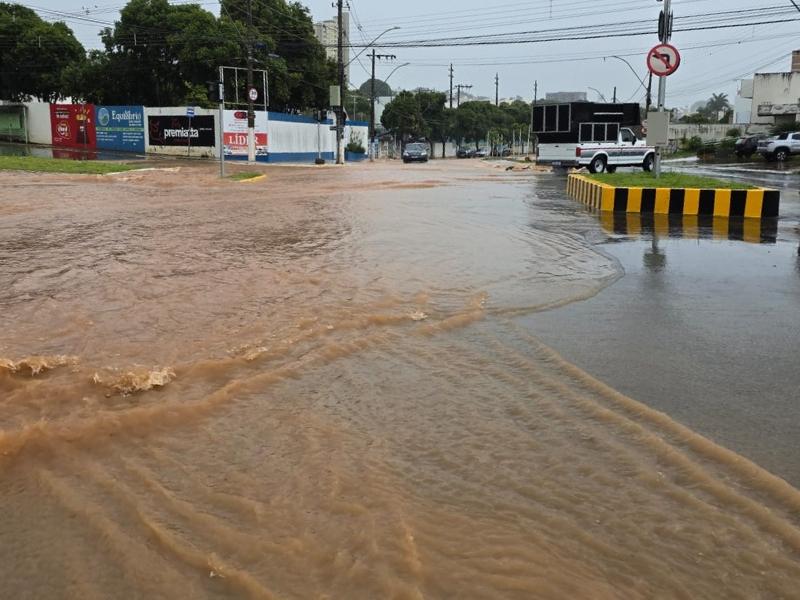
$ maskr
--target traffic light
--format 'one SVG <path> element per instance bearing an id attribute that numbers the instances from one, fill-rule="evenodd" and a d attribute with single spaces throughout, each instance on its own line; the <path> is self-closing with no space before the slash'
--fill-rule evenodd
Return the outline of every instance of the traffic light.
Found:
<path id="1" fill-rule="evenodd" d="M 220 102 L 224 99 L 221 96 L 222 87 L 219 81 L 206 81 L 207 94 L 209 101 L 216 102 Z"/>

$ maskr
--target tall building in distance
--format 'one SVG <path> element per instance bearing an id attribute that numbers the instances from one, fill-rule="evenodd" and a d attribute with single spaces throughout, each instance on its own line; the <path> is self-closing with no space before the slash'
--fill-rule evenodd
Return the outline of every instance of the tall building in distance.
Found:
<path id="1" fill-rule="evenodd" d="M 333 60 L 338 60 L 337 52 L 338 38 L 338 25 L 336 17 L 328 20 L 315 23 L 314 26 L 315 36 L 326 49 L 327 57 Z M 345 77 L 346 83 L 350 81 L 349 73 L 350 69 L 348 64 L 350 61 L 350 36 L 349 13 L 345 12 L 343 14 L 344 43 L 343 54 L 343 60 L 345 64 Z"/>

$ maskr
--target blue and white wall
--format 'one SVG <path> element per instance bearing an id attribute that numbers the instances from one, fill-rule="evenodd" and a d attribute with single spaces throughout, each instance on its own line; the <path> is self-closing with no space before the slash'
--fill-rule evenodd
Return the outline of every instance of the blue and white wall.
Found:
<path id="1" fill-rule="evenodd" d="M 319 124 L 313 119 L 307 116 L 268 112 L 268 162 L 313 162 L 320 152 L 323 159 L 330 160 L 335 159 L 336 143 L 336 133 L 329 128 L 334 124 L 331 119 Z M 363 147 L 367 148 L 368 122 L 348 121 L 344 131 L 345 144 L 349 143 L 354 137 L 358 139 Z"/>

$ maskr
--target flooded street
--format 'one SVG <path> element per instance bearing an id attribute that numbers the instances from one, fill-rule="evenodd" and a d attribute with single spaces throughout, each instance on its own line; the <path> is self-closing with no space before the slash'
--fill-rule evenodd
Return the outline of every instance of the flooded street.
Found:
<path id="1" fill-rule="evenodd" d="M 747 411 L 728 413 L 713 427 L 730 394 L 721 391 L 709 410 L 681 410 L 714 386 L 699 365 L 709 349 L 683 335 L 699 322 L 680 318 L 698 287 L 654 276 L 638 290 L 642 252 L 659 262 L 652 238 L 619 230 L 565 197 L 564 182 L 548 174 L 509 172 L 475 161 L 435 161 L 427 165 L 370 164 L 342 169 L 275 167 L 254 183 L 219 182 L 213 164 L 94 177 L 0 172 L 0 598 L 261 598 L 294 599 L 542 598 L 643 599 L 661 598 L 790 599 L 800 590 L 800 494 L 797 490 L 796 422 L 797 372 L 782 351 L 767 395 L 786 404 L 770 404 L 777 438 L 756 440 Z M 770 244 L 746 244 L 738 238 L 667 247 L 668 264 L 695 265 L 686 245 L 712 246 L 715 264 L 746 255 L 742 279 L 719 275 L 720 294 L 769 299 L 778 332 L 797 327 L 799 275 L 796 198 L 788 204 L 793 221 L 768 233 Z M 609 309 L 638 296 L 655 305 L 665 288 L 682 297 L 667 319 L 621 318 Z M 737 342 L 769 362 L 770 345 L 750 326 L 734 339 L 714 332 L 738 326 L 723 314 L 708 320 L 711 342 Z M 658 380 L 667 341 L 688 358 Z M 731 384 L 757 405 L 761 391 L 744 374 Z M 638 377 L 602 367 L 639 356 Z M 771 252 L 778 278 L 761 273 Z M 780 348 L 799 348 L 787 333 Z"/>

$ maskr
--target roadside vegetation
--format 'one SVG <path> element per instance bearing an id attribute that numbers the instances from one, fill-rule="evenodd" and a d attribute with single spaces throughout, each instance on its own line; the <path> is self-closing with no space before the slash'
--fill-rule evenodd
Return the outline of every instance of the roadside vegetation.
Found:
<path id="1" fill-rule="evenodd" d="M 657 180 L 652 173 L 639 172 L 625 173 L 618 172 L 613 174 L 595 174 L 586 176 L 598 182 L 618 187 L 665 188 L 727 189 L 754 189 L 750 185 L 708 177 L 679 173 L 663 173 Z"/>
<path id="2" fill-rule="evenodd" d="M 45 172 L 79 174 L 105 174 L 132 170 L 142 168 L 143 165 L 129 164 L 118 162 L 109 162 L 63 159 L 56 159 L 28 156 L 0 156 L 0 170 L 13 170 L 33 172 Z"/>
<path id="3" fill-rule="evenodd" d="M 245 181 L 259 177 L 264 174 L 263 173 L 252 171 L 242 171 L 244 172 L 239 172 L 229 175 L 228 178 L 237 181 Z"/>

